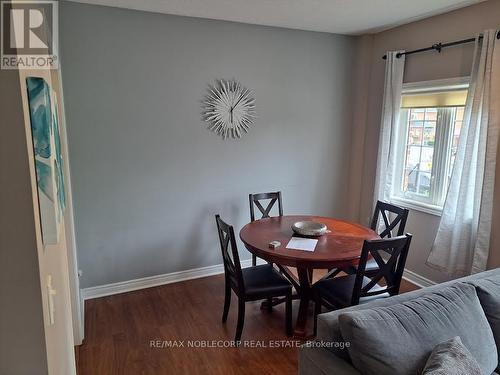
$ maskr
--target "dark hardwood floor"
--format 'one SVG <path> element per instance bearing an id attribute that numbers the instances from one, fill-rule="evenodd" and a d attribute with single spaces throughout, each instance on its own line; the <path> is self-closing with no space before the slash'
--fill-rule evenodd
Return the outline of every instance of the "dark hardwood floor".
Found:
<path id="1" fill-rule="evenodd" d="M 228 321 L 224 326 L 221 322 L 224 292 L 223 275 L 219 275 L 85 301 L 85 342 L 78 349 L 78 375 L 105 375 L 222 374 L 297 374 L 298 341 L 286 337 L 284 323 L 284 305 L 278 306 L 271 312 L 260 309 L 260 302 L 247 303 L 245 325 L 242 338 L 243 346 L 239 348 L 224 348 L 217 345 L 225 345 L 233 339 L 236 325 L 237 300 L 233 294 Z M 201 348 L 188 347 L 190 339 L 194 345 L 199 339 L 215 347 Z M 401 292 L 417 289 L 414 285 L 403 280 Z M 294 318 L 299 304 L 294 304 Z M 312 311 L 309 325 L 312 332 Z"/>

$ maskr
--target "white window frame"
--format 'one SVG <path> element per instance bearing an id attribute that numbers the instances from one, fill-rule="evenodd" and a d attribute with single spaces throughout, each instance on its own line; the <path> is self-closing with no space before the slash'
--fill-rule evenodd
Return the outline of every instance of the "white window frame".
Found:
<path id="1" fill-rule="evenodd" d="M 442 125 L 450 121 L 455 122 L 454 118 L 449 117 L 455 115 L 450 108 L 443 107 L 438 109 L 438 116 L 436 124 L 436 130 L 432 172 L 431 177 L 431 186 L 432 192 L 429 200 L 418 195 L 402 191 L 402 179 L 404 175 L 405 155 L 408 132 L 408 123 L 409 109 L 402 109 L 398 126 L 396 139 L 397 145 L 396 150 L 391 197 L 391 201 L 395 204 L 412 209 L 440 216 L 443 208 L 447 185 L 446 181 L 450 158 L 452 137 L 452 127 Z M 469 83 L 469 76 L 449 79 L 419 82 L 403 84 L 403 88 L 402 95 L 409 94 L 437 92 L 468 89 Z"/>

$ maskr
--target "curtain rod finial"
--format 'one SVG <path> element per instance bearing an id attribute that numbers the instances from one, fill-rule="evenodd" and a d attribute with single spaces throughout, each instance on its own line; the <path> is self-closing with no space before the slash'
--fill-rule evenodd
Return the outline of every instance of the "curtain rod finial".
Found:
<path id="1" fill-rule="evenodd" d="M 439 53 L 441 53 L 443 47 L 441 42 L 435 44 L 431 47 Z"/>

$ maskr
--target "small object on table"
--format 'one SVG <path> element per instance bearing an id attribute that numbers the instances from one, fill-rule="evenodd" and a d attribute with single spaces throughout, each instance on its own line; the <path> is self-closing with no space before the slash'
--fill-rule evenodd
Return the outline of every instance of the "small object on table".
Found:
<path id="1" fill-rule="evenodd" d="M 292 224 L 292 230 L 297 234 L 304 236 L 320 236 L 326 233 L 327 229 L 326 225 L 322 223 L 314 221 L 300 221 Z"/>
<path id="2" fill-rule="evenodd" d="M 275 249 L 281 246 L 281 242 L 277 241 L 271 241 L 269 244 L 269 248 L 271 249 Z"/>

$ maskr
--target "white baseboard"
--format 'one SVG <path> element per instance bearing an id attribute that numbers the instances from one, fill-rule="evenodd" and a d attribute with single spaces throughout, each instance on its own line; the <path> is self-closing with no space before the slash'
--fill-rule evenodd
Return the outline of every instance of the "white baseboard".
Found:
<path id="1" fill-rule="evenodd" d="M 96 298 L 143 289 L 177 282 L 215 275 L 220 274 L 224 272 L 223 264 L 216 265 L 193 269 L 165 274 L 158 275 L 120 282 L 92 287 L 82 289 L 82 298 L 85 300 Z M 247 260 L 241 261 L 241 267 L 244 268 L 251 265 L 251 259 Z"/>
<path id="2" fill-rule="evenodd" d="M 113 295 L 172 283 L 210 276 L 224 273 L 223 264 L 216 265 L 193 269 L 165 274 L 158 275 L 120 282 L 92 287 L 82 289 L 81 292 L 82 299 L 85 300 Z M 436 283 L 405 268 L 403 278 L 421 288 L 427 287 L 436 284 Z M 243 269 L 251 265 L 251 259 L 240 262 Z M 264 260 L 258 259 L 258 264 L 264 264 Z"/>
<path id="3" fill-rule="evenodd" d="M 410 270 L 406 269 L 404 271 L 403 277 L 404 279 L 421 288 L 423 288 L 431 286 L 436 284 L 436 282 L 434 282 Z"/>

